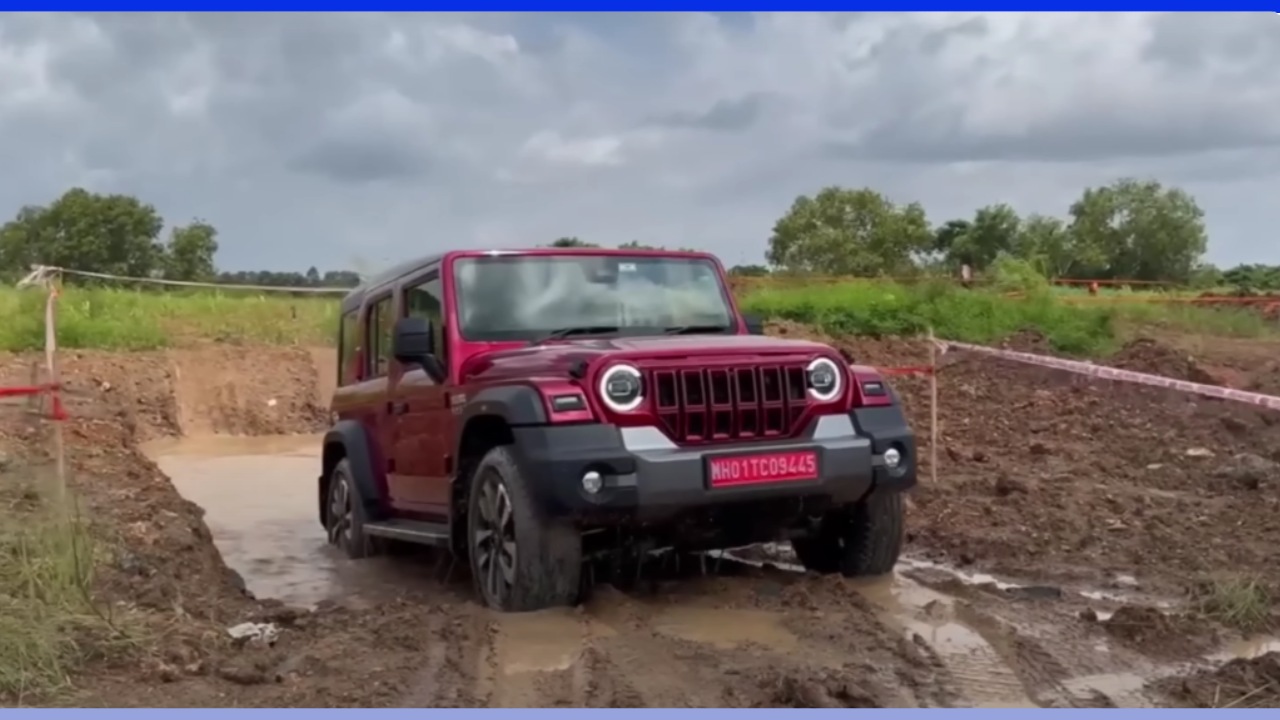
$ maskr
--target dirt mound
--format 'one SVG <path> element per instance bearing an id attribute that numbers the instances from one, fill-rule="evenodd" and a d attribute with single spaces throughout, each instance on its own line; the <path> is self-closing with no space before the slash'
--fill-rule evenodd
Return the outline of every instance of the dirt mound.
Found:
<path id="1" fill-rule="evenodd" d="M 1118 609 L 1100 624 L 1110 636 L 1153 657 L 1189 658 L 1204 654 L 1215 648 L 1220 640 L 1213 628 L 1198 619 L 1175 613 L 1167 613 L 1152 607 L 1126 605 Z"/>
<path id="2" fill-rule="evenodd" d="M 938 375 L 940 436 L 938 484 L 929 485 L 929 383 L 923 378 L 894 379 L 918 438 L 926 481 L 912 496 L 909 543 L 918 553 L 1033 579 L 1105 581 L 1117 573 L 1136 573 L 1145 581 L 1182 583 L 1226 566 L 1242 572 L 1266 572 L 1280 529 L 1270 518 L 1280 509 L 1280 499 L 1266 490 L 1269 480 L 1253 481 L 1237 456 L 1280 445 L 1280 413 L 1156 388 L 1096 380 L 1063 372 L 955 351 L 945 355 Z M 1141 357 L 1158 356 L 1163 365 L 1143 364 L 1141 370 L 1169 369 L 1169 354 L 1140 343 L 1121 356 L 1133 366 Z M 1180 375 L 1200 377 L 1185 362 Z"/>
<path id="3" fill-rule="evenodd" d="M 1000 342 L 1000 347 L 1008 350 L 1045 355 L 1051 355 L 1055 354 L 1049 339 L 1042 333 L 1036 330 L 1026 329 L 1017 332 Z"/>
<path id="4" fill-rule="evenodd" d="M 1280 396 L 1280 360 L 1270 360 L 1255 372 L 1249 380 L 1244 389 L 1260 393 Z"/>
<path id="5" fill-rule="evenodd" d="M 317 353 L 301 348 L 262 348 L 246 353 L 242 347 L 209 346 L 204 348 L 172 351 L 173 393 L 178 406 L 178 417 L 184 434 L 195 435 L 208 433 L 262 435 L 320 431 L 328 424 L 328 397 L 322 397 L 318 380 L 321 376 L 314 364 Z"/>
<path id="6" fill-rule="evenodd" d="M 1118 368 L 1210 385 L 1225 385 L 1222 380 L 1204 368 L 1191 356 L 1148 338 L 1141 338 L 1130 342 L 1108 360 L 1108 364 Z"/>
<path id="7" fill-rule="evenodd" d="M 179 496 L 171 482 L 137 448 L 141 441 L 177 435 L 191 427 L 253 432 L 261 430 L 304 431 L 316 427 L 323 415 L 316 396 L 316 372 L 306 351 L 219 348 L 206 354 L 151 352 L 122 355 L 99 352 L 64 352 L 60 360 L 69 419 L 63 423 L 69 485 L 91 526 L 97 557 L 92 590 L 100 608 L 124 608 L 121 633 L 139 638 L 118 662 L 135 667 L 123 676 L 137 680 L 172 679 L 215 672 L 228 656 L 242 657 L 244 650 L 231 647 L 225 628 L 265 610 L 243 591 L 243 581 L 223 564 L 200 508 Z M 30 479 L 53 474 L 53 426 L 27 411 L 26 403 L 11 403 L 0 409 L 0 499 L 15 513 L 26 510 L 11 500 L 27 491 Z M 43 357 L 6 355 L 0 361 L 0 385 L 28 384 Z M 220 394 L 218 368 L 254 364 L 250 393 Z M 81 684 L 87 688 L 120 680 L 114 666 L 90 665 Z M 280 409 L 244 413 L 245 398 L 270 388 Z M 205 423 L 205 418 L 243 418 L 233 422 Z M 200 375 L 213 382 L 202 385 Z"/>
<path id="8" fill-rule="evenodd" d="M 246 432 L 313 430 L 323 420 L 316 389 L 316 373 L 305 350 L 215 348 L 206 352 L 116 354 L 96 352 L 65 353 L 61 362 L 69 421 L 65 424 L 70 480 L 88 513 L 107 535 L 120 541 L 113 560 L 98 575 L 107 599 L 125 600 L 147 608 L 173 610 L 221 622 L 240 612 L 241 582 L 222 564 L 199 508 L 179 496 L 167 478 L 136 449 L 141 441 L 207 428 Z M 12 454 L 23 457 L 23 467 L 48 467 L 52 445 L 50 426 L 14 411 L 0 418 L 0 440 Z M 33 356 L 7 356 L 0 382 L 7 385 L 29 382 Z M 247 393 L 228 378 L 227 366 L 236 368 L 253 364 Z M 254 393 L 270 398 L 266 390 L 283 401 L 262 403 L 266 410 L 243 409 Z M 237 418 L 231 422 L 206 422 L 207 418 Z M 228 385 L 236 385 L 236 391 L 221 392 Z"/>
<path id="9" fill-rule="evenodd" d="M 1155 689 L 1168 697 L 1172 706 L 1202 708 L 1280 708 L 1280 653 L 1272 652 L 1255 658 L 1233 660 L 1212 671 L 1202 671 L 1185 677 L 1162 680 L 1154 684 Z"/>

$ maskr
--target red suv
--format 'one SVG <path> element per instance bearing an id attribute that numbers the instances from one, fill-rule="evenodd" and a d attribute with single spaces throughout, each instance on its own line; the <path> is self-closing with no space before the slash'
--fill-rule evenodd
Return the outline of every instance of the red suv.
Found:
<path id="1" fill-rule="evenodd" d="M 664 548 L 698 552 L 788 538 L 805 568 L 854 576 L 888 573 L 899 556 L 904 536 L 902 492 L 916 484 L 915 441 L 895 394 L 873 369 L 850 364 L 824 343 L 764 337 L 760 321 L 740 315 L 720 264 L 712 255 L 684 252 L 549 248 L 513 251 L 456 251 L 403 264 L 354 289 L 342 302 L 339 338 L 340 378 L 332 404 L 335 424 L 325 437 L 318 488 L 320 516 L 330 541 L 354 558 L 365 557 L 389 539 L 442 546 L 469 560 L 478 593 L 490 608 L 517 611 L 574 603 L 580 596 L 586 563 Z"/>

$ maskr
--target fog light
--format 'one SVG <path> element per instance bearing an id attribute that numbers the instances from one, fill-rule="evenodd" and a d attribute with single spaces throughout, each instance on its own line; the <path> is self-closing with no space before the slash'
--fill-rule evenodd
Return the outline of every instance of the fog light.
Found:
<path id="1" fill-rule="evenodd" d="M 596 494 L 602 489 L 603 483 L 603 479 L 599 472 L 593 471 L 589 471 L 582 476 L 582 486 L 585 492 L 592 495 Z"/>
<path id="2" fill-rule="evenodd" d="M 884 463 L 887 468 L 891 470 L 896 469 L 899 465 L 901 461 L 901 453 L 895 448 L 888 448 L 883 455 Z"/>

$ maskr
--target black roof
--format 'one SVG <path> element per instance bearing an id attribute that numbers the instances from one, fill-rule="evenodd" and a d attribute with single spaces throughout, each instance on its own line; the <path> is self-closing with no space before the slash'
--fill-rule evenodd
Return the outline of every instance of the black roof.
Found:
<path id="1" fill-rule="evenodd" d="M 366 294 L 372 290 L 416 272 L 433 263 L 438 262 L 443 258 L 443 254 L 438 253 L 402 262 L 367 279 L 344 296 L 341 305 L 341 312 L 345 313 L 359 308 Z"/>

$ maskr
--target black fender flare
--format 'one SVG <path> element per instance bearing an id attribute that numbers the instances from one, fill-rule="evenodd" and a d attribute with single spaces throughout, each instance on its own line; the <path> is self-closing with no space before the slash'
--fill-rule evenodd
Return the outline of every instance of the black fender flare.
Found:
<path id="1" fill-rule="evenodd" d="M 512 427 L 546 425 L 548 420 L 542 392 L 534 386 L 522 384 L 513 384 L 484 388 L 468 398 L 461 411 L 456 427 L 457 434 L 455 438 L 456 457 L 462 458 L 467 427 L 474 418 L 481 416 L 498 416 Z"/>
<path id="2" fill-rule="evenodd" d="M 331 446 L 340 446 L 349 462 L 355 484 L 365 510 L 365 518 L 377 518 L 380 513 L 381 499 L 374 473 L 373 458 L 367 433 L 363 425 L 356 420 L 339 420 L 325 435 L 323 441 L 324 468 L 319 487 L 320 517 L 324 517 L 326 497 L 325 492 L 331 467 L 329 460 Z"/>
<path id="3" fill-rule="evenodd" d="M 461 426 L 465 427 L 466 422 L 476 415 L 496 415 L 502 417 L 512 426 L 546 424 L 548 420 L 542 394 L 536 387 L 520 384 L 488 387 L 468 398 L 462 413 Z"/>

